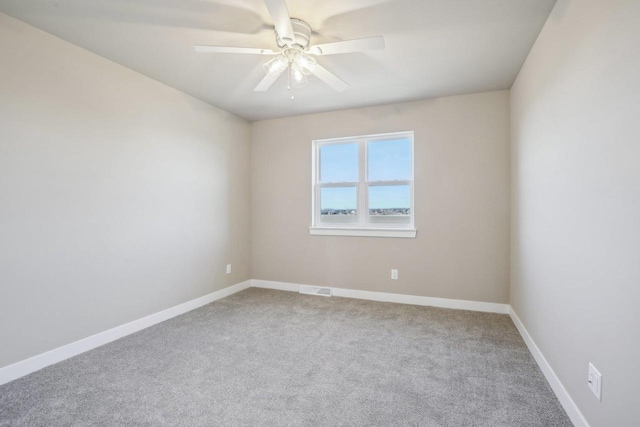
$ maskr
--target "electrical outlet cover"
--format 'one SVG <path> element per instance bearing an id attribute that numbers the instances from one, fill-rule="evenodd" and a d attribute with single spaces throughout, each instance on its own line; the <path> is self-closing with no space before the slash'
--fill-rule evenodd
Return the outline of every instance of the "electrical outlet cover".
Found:
<path id="1" fill-rule="evenodd" d="M 589 364 L 588 381 L 588 385 L 591 390 L 598 399 L 601 400 L 601 387 L 602 377 L 599 371 L 590 363 Z"/>

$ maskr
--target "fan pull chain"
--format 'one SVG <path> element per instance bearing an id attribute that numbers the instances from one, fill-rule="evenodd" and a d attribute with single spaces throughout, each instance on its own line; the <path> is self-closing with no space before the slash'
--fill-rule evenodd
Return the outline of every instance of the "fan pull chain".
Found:
<path id="1" fill-rule="evenodd" d="M 291 82 L 291 63 L 289 63 L 287 70 L 288 87 L 287 89 L 290 93 L 291 91 L 291 100 L 294 101 L 293 88 Z"/>

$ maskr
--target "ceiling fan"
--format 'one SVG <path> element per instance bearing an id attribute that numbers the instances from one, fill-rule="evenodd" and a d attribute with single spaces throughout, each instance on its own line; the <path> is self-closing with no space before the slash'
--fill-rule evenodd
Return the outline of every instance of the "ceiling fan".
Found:
<path id="1" fill-rule="evenodd" d="M 310 46 L 312 30 L 309 24 L 302 20 L 290 17 L 285 0 L 264 0 L 268 10 L 274 22 L 277 50 L 255 48 L 197 45 L 193 47 L 199 52 L 256 54 L 263 55 L 277 55 L 263 65 L 266 75 L 254 89 L 256 91 L 266 91 L 286 70 L 288 78 L 288 90 L 302 88 L 308 85 L 307 76 L 312 74 L 340 93 L 350 86 L 341 79 L 317 63 L 315 56 L 349 53 L 367 50 L 380 50 L 385 48 L 385 42 L 382 36 L 371 37 L 335 42 Z"/>

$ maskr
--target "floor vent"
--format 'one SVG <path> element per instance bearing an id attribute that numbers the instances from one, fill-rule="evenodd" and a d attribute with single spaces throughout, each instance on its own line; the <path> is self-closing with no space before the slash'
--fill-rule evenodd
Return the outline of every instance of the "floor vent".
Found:
<path id="1" fill-rule="evenodd" d="M 332 289 L 327 287 L 316 287 L 305 285 L 301 285 L 300 288 L 300 294 L 317 295 L 321 296 L 330 297 L 332 294 Z"/>

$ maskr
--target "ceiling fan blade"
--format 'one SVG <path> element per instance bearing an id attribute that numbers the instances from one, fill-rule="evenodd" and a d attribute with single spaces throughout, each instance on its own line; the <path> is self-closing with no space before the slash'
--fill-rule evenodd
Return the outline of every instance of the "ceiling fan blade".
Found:
<path id="1" fill-rule="evenodd" d="M 313 74 L 321 80 L 338 92 L 342 92 L 349 88 L 349 84 L 345 82 L 338 77 L 337 76 L 318 64 L 316 64 L 314 68 Z"/>
<path id="2" fill-rule="evenodd" d="M 291 45 L 295 39 L 294 33 L 287 5 L 285 0 L 264 0 L 267 8 L 272 18 L 277 32 L 280 37 L 287 45 Z"/>
<path id="3" fill-rule="evenodd" d="M 267 91 L 280 76 L 285 70 L 284 69 L 278 73 L 275 77 L 269 76 L 271 75 L 266 75 L 254 89 L 254 91 L 261 92 Z"/>
<path id="4" fill-rule="evenodd" d="M 252 54 L 256 54 L 267 55 L 274 54 L 277 53 L 269 49 L 251 48 L 233 47 L 217 46 L 197 45 L 193 47 L 197 52 L 216 53 L 231 53 Z"/>
<path id="5" fill-rule="evenodd" d="M 323 44 L 312 46 L 309 50 L 309 52 L 316 55 L 326 55 L 347 53 L 364 51 L 369 50 L 383 50 L 385 46 L 384 36 L 373 36 L 375 37 L 369 37 Z"/>

